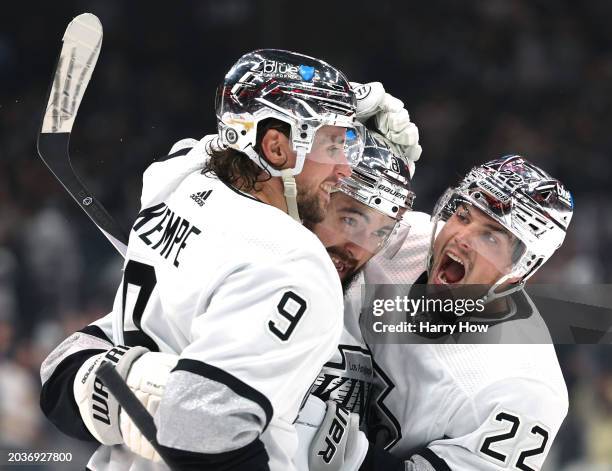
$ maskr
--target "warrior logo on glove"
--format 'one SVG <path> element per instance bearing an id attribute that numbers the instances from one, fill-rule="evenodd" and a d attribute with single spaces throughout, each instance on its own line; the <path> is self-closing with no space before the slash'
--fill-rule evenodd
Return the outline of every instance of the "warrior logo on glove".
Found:
<path id="1" fill-rule="evenodd" d="M 73 389 L 75 399 L 85 426 L 96 440 L 105 445 L 113 445 L 123 443 L 123 439 L 120 429 L 119 419 L 120 407 L 118 403 L 95 373 L 102 363 L 109 362 L 113 364 L 116 370 L 122 377 L 126 377 L 133 363 L 148 351 L 145 347 L 130 347 L 118 345 L 106 351 L 93 356 L 86 360 L 76 373 Z"/>
<path id="2" fill-rule="evenodd" d="M 111 424 L 109 413 L 108 399 L 109 395 L 108 391 L 100 379 L 96 376 L 94 381 L 92 397 L 92 414 L 94 419 L 101 421 L 108 425 Z M 100 364 L 102 364 L 109 361 L 116 366 L 120 359 L 130 348 L 120 345 L 106 352 Z M 98 361 L 96 360 L 82 380 L 81 381 L 84 385 L 90 373 L 98 367 Z"/>
<path id="3" fill-rule="evenodd" d="M 326 448 L 317 452 L 317 456 L 322 456 L 323 461 L 326 463 L 330 463 L 334 456 L 345 432 L 345 429 L 347 425 L 350 412 L 336 403 L 332 403 L 335 407 L 335 416 L 330 426 L 325 439 Z"/>

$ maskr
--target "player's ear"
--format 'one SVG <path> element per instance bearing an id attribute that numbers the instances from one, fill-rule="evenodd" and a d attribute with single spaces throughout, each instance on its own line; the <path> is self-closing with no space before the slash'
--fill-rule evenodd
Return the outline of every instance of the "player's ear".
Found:
<path id="1" fill-rule="evenodd" d="M 261 150 L 264 156 L 273 167 L 280 169 L 287 167 L 287 164 L 293 165 L 292 160 L 294 158 L 289 139 L 281 132 L 275 129 L 268 129 L 261 140 Z"/>

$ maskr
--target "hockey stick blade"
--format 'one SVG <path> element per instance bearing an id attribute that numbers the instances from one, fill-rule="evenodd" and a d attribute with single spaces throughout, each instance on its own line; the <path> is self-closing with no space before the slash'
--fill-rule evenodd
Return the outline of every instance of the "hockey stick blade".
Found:
<path id="1" fill-rule="evenodd" d="M 63 186 L 121 254 L 125 257 L 128 236 L 77 176 L 71 164 L 69 153 L 69 144 L 70 136 L 77 112 L 94 69 L 100 52 L 102 41 L 102 25 L 94 14 L 86 13 L 78 16 L 70 22 L 64 34 L 62 47 L 51 86 L 41 128 L 37 142 L 38 153 L 45 164 Z"/>
<path id="2" fill-rule="evenodd" d="M 123 379 L 117 372 L 114 367 L 110 362 L 103 362 L 98 369 L 96 374 L 112 394 L 123 409 L 129 416 L 141 433 L 150 443 L 158 454 L 171 469 L 177 469 L 172 467 L 168 458 L 160 446 L 156 439 L 157 431 L 153 418 L 142 404 L 130 389 Z"/>

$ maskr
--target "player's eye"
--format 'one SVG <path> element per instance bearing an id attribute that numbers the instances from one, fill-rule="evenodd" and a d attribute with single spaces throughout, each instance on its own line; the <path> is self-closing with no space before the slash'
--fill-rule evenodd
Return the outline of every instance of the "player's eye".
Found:
<path id="1" fill-rule="evenodd" d="M 338 157 L 343 150 L 343 147 L 337 145 L 333 145 L 328 147 L 328 152 L 332 158 L 334 158 Z"/>
<path id="2" fill-rule="evenodd" d="M 355 218 L 347 216 L 345 216 L 340 219 L 344 225 L 348 227 L 355 228 L 357 225 L 357 221 Z"/>
<path id="3" fill-rule="evenodd" d="M 487 244 L 492 245 L 498 245 L 499 243 L 499 239 L 495 236 L 493 232 L 487 231 L 485 231 L 482 235 L 483 239 Z"/>
<path id="4" fill-rule="evenodd" d="M 462 222 L 465 223 L 469 222 L 469 213 L 466 208 L 460 207 L 455 214 L 456 214 L 457 218 Z"/>
<path id="5" fill-rule="evenodd" d="M 375 231 L 372 233 L 374 237 L 381 239 L 383 239 L 387 237 L 390 233 L 391 232 L 387 229 L 380 229 L 376 231 Z"/>

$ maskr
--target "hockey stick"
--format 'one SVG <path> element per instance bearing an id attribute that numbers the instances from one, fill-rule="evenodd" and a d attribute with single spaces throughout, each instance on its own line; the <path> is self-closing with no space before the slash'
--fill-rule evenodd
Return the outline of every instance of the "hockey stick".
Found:
<path id="1" fill-rule="evenodd" d="M 55 71 L 37 143 L 39 155 L 51 172 L 119 252 L 124 258 L 126 253 L 128 237 L 103 206 L 87 189 L 75 173 L 70 160 L 69 149 L 69 139 L 77 112 L 99 56 L 102 42 L 102 25 L 94 14 L 86 13 L 78 16 L 69 23 L 63 37 L 63 44 Z M 101 366 L 98 371 L 98 375 L 113 394 L 140 431 L 169 466 L 170 462 L 160 448 L 156 440 L 156 429 L 152 417 L 109 363 Z"/>
<path id="2" fill-rule="evenodd" d="M 101 23 L 94 14 L 84 13 L 73 19 L 67 27 L 63 37 L 63 44 L 52 81 L 40 132 L 38 136 L 37 145 L 39 155 L 48 168 L 120 253 L 125 257 L 128 236 L 91 192 L 85 186 L 77 176 L 72 166 L 69 153 L 69 140 L 76 115 L 100 53 L 103 33 Z"/>
<path id="3" fill-rule="evenodd" d="M 126 384 L 122 377 L 117 373 L 113 365 L 109 362 L 103 362 L 97 370 L 96 374 L 101 380 L 132 420 L 142 434 L 149 442 L 170 469 L 177 469 L 170 465 L 171 461 L 165 452 L 160 446 L 156 438 L 157 430 L 153 418 L 147 410 Z"/>

